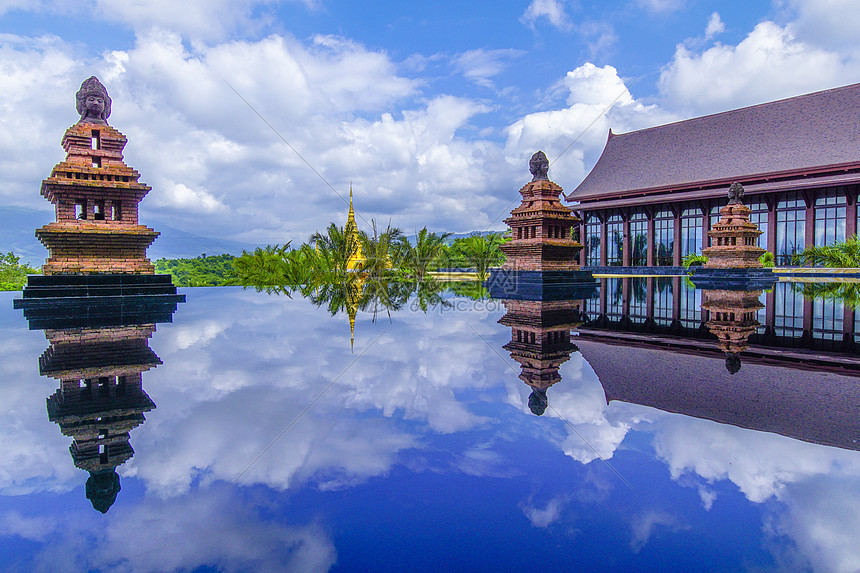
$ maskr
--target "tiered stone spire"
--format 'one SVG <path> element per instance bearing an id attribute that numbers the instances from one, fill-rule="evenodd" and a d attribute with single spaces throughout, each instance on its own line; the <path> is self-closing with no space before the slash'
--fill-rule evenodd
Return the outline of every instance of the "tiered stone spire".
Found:
<path id="1" fill-rule="evenodd" d="M 545 154 L 540 150 L 532 156 L 529 164 L 533 179 L 519 190 L 523 198 L 521 205 L 513 210 L 510 217 L 504 221 L 511 229 L 511 241 L 499 246 L 507 258 L 502 270 L 537 271 L 567 271 L 579 269 L 576 258 L 583 245 L 572 238 L 572 229 L 579 221 L 568 207 L 563 206 L 559 198 L 563 188 L 549 180 L 547 176 L 549 164 Z"/>
<path id="2" fill-rule="evenodd" d="M 746 349 L 749 338 L 760 324 L 757 319 L 757 312 L 765 306 L 759 301 L 762 290 L 751 291 L 737 290 L 704 290 L 702 309 L 709 311 L 709 319 L 705 326 L 718 338 L 717 346 L 726 354 L 726 369 L 733 374 L 741 369 L 740 353 Z"/>
<path id="3" fill-rule="evenodd" d="M 155 269 L 144 253 L 159 233 L 138 223 L 138 204 L 152 188 L 139 182 L 139 172 L 124 164 L 122 153 L 127 140 L 124 135 L 107 124 L 111 101 L 104 86 L 94 76 L 84 81 L 76 95 L 78 112 L 82 115 L 80 121 L 66 131 L 62 143 L 67 155 L 65 160 L 54 167 L 49 178 L 42 182 L 41 194 L 55 206 L 56 221 L 36 230 L 36 236 L 51 253 L 42 269 L 44 275 L 109 273 L 153 274 Z"/>
<path id="4" fill-rule="evenodd" d="M 749 219 L 750 209 L 741 202 L 744 192 L 743 186 L 738 183 L 733 183 L 728 190 L 729 203 L 720 209 L 720 219 L 708 234 L 711 238 L 711 246 L 703 249 L 703 254 L 709 258 L 704 268 L 724 269 L 731 268 L 737 269 L 754 268 L 763 268 L 759 258 L 766 250 L 757 246 L 758 237 L 762 232 Z"/>
<path id="5" fill-rule="evenodd" d="M 571 331 L 582 323 L 581 305 L 579 301 L 555 301 L 503 300 L 507 313 L 498 322 L 511 328 L 511 341 L 502 347 L 510 353 L 512 358 L 521 364 L 522 371 L 519 378 L 533 389 L 529 399 L 529 408 L 535 415 L 542 415 L 548 406 L 547 389 L 561 380 L 558 368 L 570 358 L 571 353 L 579 350 L 571 341 Z"/>

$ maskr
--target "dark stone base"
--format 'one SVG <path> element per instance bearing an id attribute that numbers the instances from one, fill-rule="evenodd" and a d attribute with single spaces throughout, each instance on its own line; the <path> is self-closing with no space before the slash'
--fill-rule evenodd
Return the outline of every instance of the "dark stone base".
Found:
<path id="1" fill-rule="evenodd" d="M 769 268 L 733 269 L 718 269 L 699 267 L 691 267 L 691 280 L 697 289 L 718 290 L 764 290 L 772 288 L 778 280 L 778 276 Z"/>
<path id="2" fill-rule="evenodd" d="M 14 308 L 23 310 L 31 330 L 75 328 L 93 328 L 171 322 L 178 303 L 185 302 L 185 295 L 177 294 L 170 275 L 101 274 L 97 275 L 32 275 L 28 277 L 28 284 L 23 291 L 23 298 L 13 300 Z"/>
<path id="3" fill-rule="evenodd" d="M 497 299 L 548 301 L 561 300 L 577 300 L 593 298 L 597 296 L 598 281 L 593 277 L 591 272 L 582 270 L 570 271 L 531 271 L 501 270 L 492 270 L 490 277 L 485 283 L 491 297 Z"/>

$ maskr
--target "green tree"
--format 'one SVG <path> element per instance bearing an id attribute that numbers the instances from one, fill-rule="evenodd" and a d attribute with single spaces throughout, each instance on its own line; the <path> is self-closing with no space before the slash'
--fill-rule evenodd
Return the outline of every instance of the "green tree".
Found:
<path id="1" fill-rule="evenodd" d="M 403 257 L 401 263 L 404 270 L 411 276 L 420 281 L 424 279 L 428 270 L 434 262 L 437 262 L 440 256 L 446 250 L 446 240 L 452 233 L 440 233 L 429 232 L 424 226 L 416 235 L 415 245 L 409 244 L 407 240 L 403 238 Z"/>
<path id="2" fill-rule="evenodd" d="M 360 271 L 375 279 L 393 274 L 392 270 L 400 267 L 404 252 L 402 231 L 398 228 L 388 225 L 385 230 L 379 233 L 375 221 L 371 219 L 372 235 L 363 231 L 359 232 L 359 238 L 365 260 L 361 266 Z"/>
<path id="3" fill-rule="evenodd" d="M 860 240 L 856 234 L 842 242 L 823 246 L 810 246 L 792 256 L 792 262 L 796 264 L 829 267 L 834 268 L 855 268 L 860 267 Z"/>
<path id="4" fill-rule="evenodd" d="M 346 275 L 349 260 L 358 252 L 360 240 L 352 230 L 352 225 L 345 229 L 331 222 L 325 233 L 315 232 L 310 239 L 310 245 L 318 253 L 320 266 L 325 268 L 329 272 L 341 277 Z"/>
<path id="5" fill-rule="evenodd" d="M 487 235 L 474 234 L 464 238 L 455 240 L 451 250 L 460 252 L 469 267 L 475 268 L 481 281 L 486 279 L 489 268 L 504 263 L 505 257 L 499 247 L 503 242 L 502 234 L 492 233 Z"/>
<path id="6" fill-rule="evenodd" d="M 4 254 L 0 252 L 0 290 L 21 290 L 26 286 L 28 274 L 38 274 L 38 270 L 33 268 L 26 264 L 21 264 L 20 258 L 11 251 Z"/>

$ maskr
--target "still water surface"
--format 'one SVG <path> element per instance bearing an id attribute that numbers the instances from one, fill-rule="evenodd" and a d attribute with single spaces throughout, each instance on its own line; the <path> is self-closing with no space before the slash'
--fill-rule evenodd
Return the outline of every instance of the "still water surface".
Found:
<path id="1" fill-rule="evenodd" d="M 153 333 L 137 328 L 72 340 L 64 332 L 32 330 L 11 302 L 19 293 L 0 293 L 0 458 L 0 555 L 5 569 L 65 571 L 259 570 L 356 571 L 385 570 L 859 570 L 860 521 L 860 378 L 853 350 L 853 314 L 839 303 L 806 301 L 785 284 L 751 297 L 764 306 L 752 310 L 759 326 L 721 325 L 724 332 L 748 329 L 740 370 L 731 375 L 725 355 L 704 320 L 702 293 L 673 278 L 603 282 L 596 298 L 557 304 L 473 300 L 446 294 L 423 312 L 412 299 L 398 310 L 356 313 L 352 349 L 348 313 L 331 314 L 308 299 L 227 288 L 186 289 L 187 303 Z M 68 378 L 92 376 L 91 387 Z M 110 377 L 110 387 L 99 388 L 98 377 Z M 114 466 L 122 490 L 111 485 Z"/>

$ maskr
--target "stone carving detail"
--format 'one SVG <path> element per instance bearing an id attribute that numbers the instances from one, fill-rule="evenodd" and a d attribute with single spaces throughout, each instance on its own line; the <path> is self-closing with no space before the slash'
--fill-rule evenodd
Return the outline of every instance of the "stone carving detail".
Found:
<path id="1" fill-rule="evenodd" d="M 529 169 L 533 177 L 532 181 L 548 181 L 548 175 L 549 163 L 547 158 L 543 151 L 537 151 L 531 158 L 529 162 Z"/>
<path id="2" fill-rule="evenodd" d="M 729 204 L 743 204 L 744 189 L 742 185 L 737 182 L 733 182 L 729 188 L 728 191 Z"/>
<path id="3" fill-rule="evenodd" d="M 82 83 L 80 88 L 76 94 L 76 109 L 80 115 L 79 124 L 100 124 L 107 125 L 107 119 L 111 113 L 111 99 L 108 94 L 106 89 L 95 76 L 91 76 Z"/>

